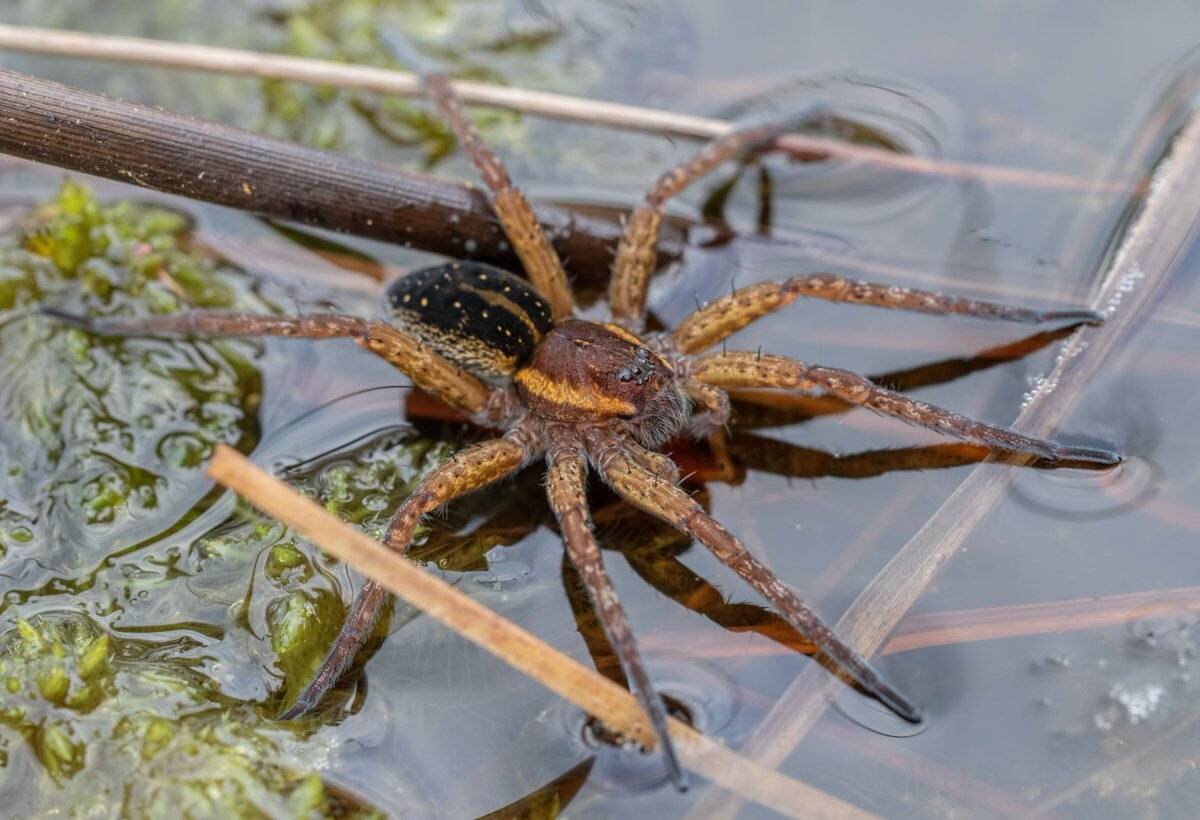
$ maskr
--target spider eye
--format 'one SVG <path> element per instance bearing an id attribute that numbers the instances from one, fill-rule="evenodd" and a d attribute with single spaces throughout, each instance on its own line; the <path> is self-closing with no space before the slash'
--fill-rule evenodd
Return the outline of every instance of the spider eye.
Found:
<path id="1" fill-rule="evenodd" d="M 618 380 L 626 383 L 634 380 L 639 387 L 649 381 L 655 372 L 655 366 L 649 350 L 643 347 L 638 347 L 635 351 L 635 357 L 634 362 L 618 371 L 617 376 Z"/>

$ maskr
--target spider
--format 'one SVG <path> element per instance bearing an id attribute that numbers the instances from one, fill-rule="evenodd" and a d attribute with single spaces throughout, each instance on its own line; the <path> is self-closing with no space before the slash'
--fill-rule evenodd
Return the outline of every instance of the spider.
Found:
<path id="1" fill-rule="evenodd" d="M 770 146 L 781 126 L 746 128 L 710 142 L 695 157 L 660 176 L 628 220 L 614 261 L 608 294 L 609 322 L 579 320 L 563 263 L 497 156 L 485 145 L 444 75 L 426 76 L 426 89 L 480 173 L 496 215 L 528 278 L 478 263 L 458 262 L 411 273 L 388 287 L 386 321 L 336 314 L 281 316 L 197 311 L 138 319 L 80 317 L 46 308 L 47 313 L 98 335 L 177 333 L 204 335 L 266 335 L 320 339 L 347 337 L 394 365 L 419 387 L 501 436 L 469 446 L 428 473 L 391 519 L 384 542 L 396 552 L 406 552 L 422 517 L 453 500 L 513 474 L 536 459 L 546 460 L 546 494 L 572 561 L 629 683 L 655 729 L 668 772 L 681 790 L 686 782 L 667 728 L 666 703 L 655 689 L 601 558 L 586 497 L 586 475 L 593 469 L 618 496 L 701 543 L 757 591 L 845 677 L 905 720 L 919 723 L 922 713 L 833 632 L 806 603 L 681 487 L 678 466 L 659 449 L 681 431 L 707 440 L 718 462 L 727 461 L 725 432 L 732 389 L 763 388 L 819 393 L 1003 453 L 1037 459 L 1049 465 L 1112 466 L 1120 457 L 1106 450 L 1064 446 L 979 422 L 888 390 L 857 374 L 758 351 L 707 352 L 753 321 L 805 297 L 924 312 L 1023 322 L 1100 322 L 1100 316 L 1087 310 L 1039 311 L 820 274 L 750 285 L 699 308 L 671 331 L 645 333 L 645 302 L 666 201 L 727 160 Z M 363 586 L 323 662 L 284 718 L 295 718 L 313 709 L 342 675 L 372 630 L 386 599 L 385 589 L 370 581 Z"/>

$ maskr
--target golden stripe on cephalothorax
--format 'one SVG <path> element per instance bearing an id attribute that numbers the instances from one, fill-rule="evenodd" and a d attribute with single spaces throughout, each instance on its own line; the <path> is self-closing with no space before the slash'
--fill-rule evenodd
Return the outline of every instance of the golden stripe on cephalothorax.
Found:
<path id="1" fill-rule="evenodd" d="M 551 404 L 572 416 L 632 416 L 636 411 L 635 405 L 630 402 L 592 390 L 585 389 L 568 379 L 555 377 L 535 367 L 525 367 L 518 370 L 514 376 L 514 380 L 527 396 L 543 407 Z M 560 417 L 565 414 L 560 412 L 550 417 Z"/>
<path id="2" fill-rule="evenodd" d="M 648 446 L 656 446 L 682 428 L 687 414 L 687 401 L 678 390 L 672 368 L 633 334 L 623 328 L 581 320 L 570 320 L 558 324 L 546 336 L 527 365 L 518 370 L 515 378 L 518 394 L 534 415 L 551 420 L 581 424 L 631 423 L 634 434 Z"/>

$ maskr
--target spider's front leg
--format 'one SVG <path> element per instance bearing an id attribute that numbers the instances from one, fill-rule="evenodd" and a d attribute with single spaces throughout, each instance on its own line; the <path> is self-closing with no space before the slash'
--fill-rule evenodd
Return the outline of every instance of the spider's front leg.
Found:
<path id="1" fill-rule="evenodd" d="M 471 374 L 434 352 L 415 337 L 390 324 L 339 314 L 314 314 L 302 316 L 275 316 L 255 314 L 197 311 L 140 318 L 90 318 L 42 307 L 42 313 L 100 336 L 126 336 L 164 334 L 212 337 L 219 336 L 273 336 L 314 339 L 350 338 L 404 372 L 418 386 L 453 407 L 481 420 L 499 421 L 505 410 L 505 391 L 490 388 Z"/>
<path id="2" fill-rule="evenodd" d="M 827 658 L 836 664 L 869 694 L 904 719 L 914 723 L 922 720 L 919 708 L 885 682 L 855 650 L 840 639 L 803 600 L 679 487 L 642 467 L 636 454 L 641 447 L 631 440 L 620 438 L 596 429 L 588 434 L 588 452 L 607 483 L 620 495 L 636 507 L 658 517 L 703 543 L 715 556 L 763 595 L 795 629 L 814 643 Z"/>
<path id="3" fill-rule="evenodd" d="M 474 445 L 452 456 L 429 473 L 393 515 L 384 543 L 395 552 L 405 553 L 411 543 L 416 526 L 424 515 L 451 501 L 512 474 L 536 454 L 531 437 L 519 426 L 505 436 Z M 309 683 L 293 704 L 281 716 L 282 720 L 298 718 L 315 708 L 329 689 L 337 683 L 372 631 L 388 595 L 387 591 L 374 581 L 368 581 L 362 588 L 329 651 Z"/>
<path id="4" fill-rule="evenodd" d="M 935 292 L 874 283 L 826 274 L 811 274 L 748 286 L 713 301 L 689 315 L 671 334 L 677 351 L 686 354 L 698 353 L 715 345 L 751 323 L 803 297 L 941 315 L 959 315 L 982 319 L 1030 323 L 1061 321 L 1098 324 L 1103 318 L 1095 311 L 1076 309 L 1040 311 L 992 302 L 952 296 Z"/>
<path id="5" fill-rule="evenodd" d="M 599 546 L 595 538 L 586 500 L 586 462 L 582 454 L 582 446 L 574 432 L 562 429 L 552 433 L 553 439 L 548 459 L 547 495 L 559 523 L 568 554 L 583 582 L 593 607 L 640 704 L 646 712 L 657 735 L 671 779 L 680 790 L 686 789 L 686 779 L 669 733 L 667 707 L 649 677 L 626 617 L 603 563 Z"/>
<path id="6" fill-rule="evenodd" d="M 1067 325 L 982 350 L 969 356 L 952 358 L 867 376 L 870 381 L 898 392 L 906 392 L 922 387 L 944 384 L 980 371 L 1022 358 L 1074 333 L 1077 326 Z M 770 389 L 731 390 L 729 396 L 733 405 L 731 425 L 741 431 L 757 428 L 789 426 L 807 421 L 817 416 L 844 412 L 854 406 L 828 395 L 813 396 Z"/>
<path id="7" fill-rule="evenodd" d="M 1121 457 L 1110 450 L 1068 446 L 1030 437 L 1009 429 L 993 426 L 911 398 L 879 386 L 862 376 L 845 370 L 812 365 L 780 356 L 741 351 L 731 351 L 698 358 L 691 362 L 691 378 L 724 389 L 747 388 L 782 388 L 807 391 L 820 390 L 851 404 L 865 407 L 885 415 L 996 450 L 1033 457 L 1061 466 L 1106 467 L 1120 463 Z"/>

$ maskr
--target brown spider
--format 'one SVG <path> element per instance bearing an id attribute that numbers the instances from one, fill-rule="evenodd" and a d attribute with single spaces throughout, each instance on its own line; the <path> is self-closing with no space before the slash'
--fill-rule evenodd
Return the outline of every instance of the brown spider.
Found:
<path id="1" fill-rule="evenodd" d="M 770 388 L 820 393 L 999 451 L 1056 463 L 1102 466 L 1120 461 L 1114 452 L 1058 445 L 969 419 L 878 386 L 860 375 L 759 352 L 704 353 L 743 327 L 803 296 L 925 312 L 1027 322 L 1100 320 L 1089 310 L 1037 311 L 820 274 L 752 285 L 699 308 L 671 332 L 643 334 L 644 307 L 665 201 L 728 159 L 769 144 L 781 128 L 751 128 L 711 142 L 692 159 L 660 177 L 630 217 L 614 263 L 609 292 L 611 322 L 579 321 L 563 264 L 497 157 L 484 145 L 444 76 L 429 76 L 425 85 L 485 181 L 495 213 L 524 266 L 529 281 L 481 264 L 457 263 L 412 273 L 388 288 L 390 320 L 376 321 L 345 315 L 274 316 L 201 312 L 137 319 L 88 319 L 47 310 L 96 334 L 276 335 L 316 339 L 349 337 L 403 371 L 419 386 L 485 427 L 506 430 L 501 437 L 473 445 L 431 471 L 395 513 L 385 537 L 389 548 L 404 553 L 422 516 L 459 497 L 497 481 L 542 456 L 547 463 L 546 491 L 568 551 L 625 673 L 655 729 L 672 778 L 681 789 L 685 781 L 667 729 L 665 704 L 654 688 L 602 561 L 585 495 L 589 466 L 623 499 L 702 543 L 769 601 L 785 619 L 858 686 L 908 721 L 920 721 L 920 710 L 883 680 L 856 651 L 839 639 L 800 598 L 680 487 L 678 467 L 657 449 L 682 430 L 708 439 L 718 461 L 725 461 L 725 426 L 730 414 L 729 389 Z M 312 681 L 283 717 L 293 718 L 313 709 L 344 672 L 371 631 L 387 596 L 382 586 L 366 583 Z"/>

